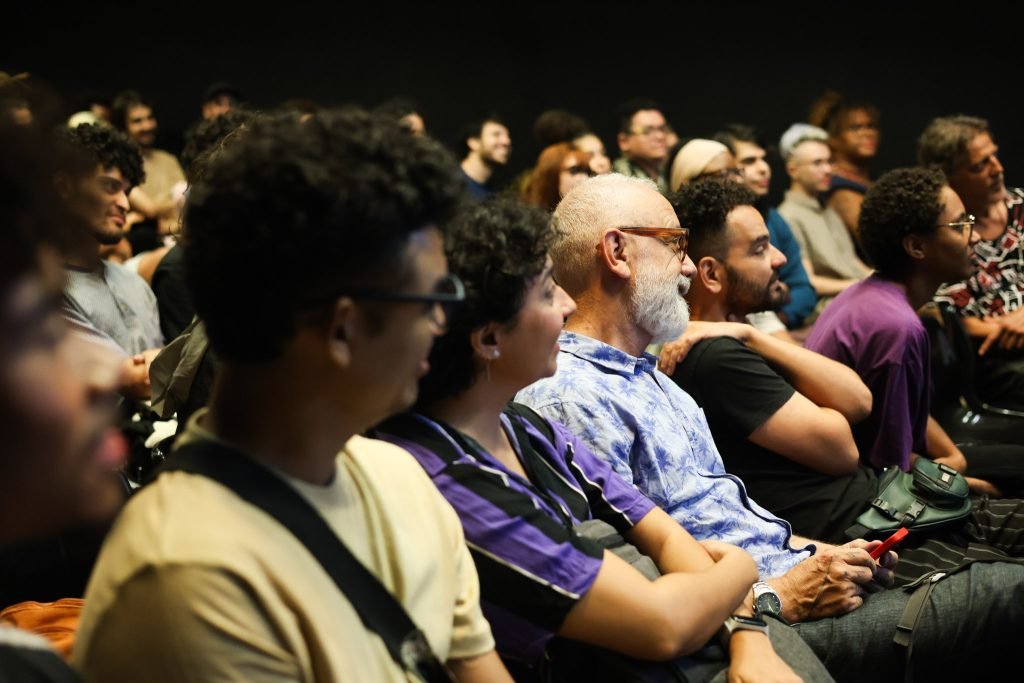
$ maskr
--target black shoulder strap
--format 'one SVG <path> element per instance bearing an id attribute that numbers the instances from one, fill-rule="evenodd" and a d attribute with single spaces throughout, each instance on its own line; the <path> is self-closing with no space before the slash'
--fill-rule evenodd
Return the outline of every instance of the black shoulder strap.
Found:
<path id="1" fill-rule="evenodd" d="M 450 682 L 451 678 L 433 653 L 423 634 L 411 620 L 402 606 L 366 568 L 355 558 L 322 517 L 298 492 L 269 470 L 238 451 L 210 441 L 200 441 L 178 448 L 158 472 L 182 471 L 207 477 L 227 487 L 244 500 L 272 516 L 295 536 L 319 562 L 358 613 L 363 624 L 381 637 L 393 659 L 406 670 L 428 683 Z"/>

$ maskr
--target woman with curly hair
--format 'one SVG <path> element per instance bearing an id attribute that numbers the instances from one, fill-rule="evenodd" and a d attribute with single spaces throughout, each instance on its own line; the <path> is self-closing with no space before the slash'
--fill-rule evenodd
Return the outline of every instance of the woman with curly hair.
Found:
<path id="1" fill-rule="evenodd" d="M 866 192 L 872 183 L 869 167 L 877 152 L 879 141 L 879 111 L 874 105 L 849 99 L 835 91 L 828 91 L 811 105 L 809 123 L 824 129 L 829 133 L 829 145 L 832 151 L 832 174 L 830 187 L 827 194 L 827 204 L 838 213 L 853 236 L 857 237 L 860 208 Z"/>
<path id="2" fill-rule="evenodd" d="M 828 675 L 795 633 L 780 623 L 771 623 L 771 641 L 760 631 L 736 631 L 727 644 L 731 660 L 682 656 L 708 652 L 705 645 L 735 611 L 749 615 L 743 604 L 757 575 L 750 557 L 740 548 L 719 542 L 696 542 L 682 527 L 625 481 L 562 425 L 545 419 L 525 406 L 510 401 L 520 389 L 556 371 L 559 333 L 576 304 L 553 279 L 553 265 L 546 252 L 554 237 L 546 213 L 504 197 L 471 208 L 449 226 L 446 249 L 450 269 L 464 281 L 465 300 L 448 321 L 448 332 L 435 341 L 414 411 L 382 423 L 375 434 L 410 451 L 458 513 L 481 580 L 481 603 L 508 668 L 525 676 L 542 663 L 551 680 L 681 680 L 657 676 L 685 670 L 687 680 L 709 680 L 728 666 L 730 680 L 796 680 L 790 664 L 808 680 L 828 680 Z M 788 665 L 773 651 L 773 644 L 785 643 Z"/>

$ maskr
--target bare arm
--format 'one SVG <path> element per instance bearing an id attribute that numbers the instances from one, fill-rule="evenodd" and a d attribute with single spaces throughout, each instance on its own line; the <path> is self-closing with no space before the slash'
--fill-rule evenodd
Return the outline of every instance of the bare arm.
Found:
<path id="1" fill-rule="evenodd" d="M 644 551 L 650 550 L 662 570 L 671 570 L 652 583 L 620 558 L 606 551 L 598 574 L 592 586 L 570 611 L 559 633 L 563 636 L 607 648 L 646 660 L 667 660 L 698 650 L 715 634 L 725 618 L 739 606 L 757 576 L 756 565 L 746 552 L 737 547 L 715 542 L 698 543 L 661 511 L 655 508 L 628 535 Z"/>
<path id="2" fill-rule="evenodd" d="M 129 197 L 130 204 L 132 209 L 139 212 L 148 219 L 154 219 L 169 216 L 173 214 L 177 206 L 177 202 L 173 197 L 162 201 L 158 201 L 147 195 L 140 187 L 136 187 L 131 190 Z"/>
<path id="3" fill-rule="evenodd" d="M 935 419 L 929 415 L 926 430 L 926 444 L 927 452 L 925 456 L 950 467 L 964 475 L 972 494 L 985 494 L 995 497 L 1002 497 L 1002 492 L 993 484 L 989 481 L 967 476 L 968 468 L 968 462 L 965 456 Z M 920 458 L 919 454 L 913 455 Z"/>
<path id="4" fill-rule="evenodd" d="M 852 279 L 840 279 L 816 274 L 810 260 L 805 257 L 803 261 L 804 266 L 812 285 L 819 297 L 828 296 L 835 296 L 859 280 Z"/>
<path id="5" fill-rule="evenodd" d="M 853 238 L 856 239 L 858 234 L 858 221 L 860 210 L 864 197 L 862 193 L 846 189 L 837 189 L 830 196 L 828 206 L 834 209 L 840 216 Z"/>
<path id="6" fill-rule="evenodd" d="M 485 683 L 496 682 L 501 683 L 506 682 L 511 683 L 513 680 L 496 651 L 492 650 L 486 654 L 470 658 L 447 660 L 446 665 L 453 678 L 460 683 Z"/>

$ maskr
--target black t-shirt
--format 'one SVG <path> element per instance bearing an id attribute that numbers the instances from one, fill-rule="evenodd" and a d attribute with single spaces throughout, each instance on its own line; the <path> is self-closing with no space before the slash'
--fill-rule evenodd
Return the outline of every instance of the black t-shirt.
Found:
<path id="1" fill-rule="evenodd" d="M 152 288 L 157 300 L 161 327 L 164 338 L 168 343 L 180 335 L 191 322 L 195 314 L 195 308 L 191 301 L 187 288 L 185 278 L 184 251 L 178 246 L 173 246 L 162 258 L 154 271 L 152 282 Z"/>
<path id="2" fill-rule="evenodd" d="M 877 476 L 870 470 L 860 466 L 855 474 L 837 477 L 817 472 L 750 441 L 749 436 L 781 408 L 796 391 L 758 355 L 738 340 L 728 337 L 716 337 L 696 343 L 672 377 L 703 409 L 727 471 L 740 477 L 756 502 L 791 523 L 796 534 L 833 543 L 845 542 L 843 532 L 867 506 L 877 492 Z"/>

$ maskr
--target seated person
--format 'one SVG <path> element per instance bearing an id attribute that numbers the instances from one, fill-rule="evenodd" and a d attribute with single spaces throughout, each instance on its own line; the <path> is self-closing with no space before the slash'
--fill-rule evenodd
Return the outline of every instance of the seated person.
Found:
<path id="1" fill-rule="evenodd" d="M 879 590 L 893 584 L 894 557 L 887 553 L 878 563 L 868 553 L 879 543 L 856 540 L 838 547 L 792 535 L 790 525 L 753 501 L 741 479 L 727 473 L 701 410 L 672 380 L 657 370 L 656 359 L 643 351 L 651 342 L 677 339 L 685 329 L 689 313 L 683 298 L 696 267 L 685 255 L 686 244 L 673 208 L 650 183 L 613 174 L 586 180 L 568 193 L 552 216 L 558 236 L 550 251 L 559 284 L 577 301 L 577 310 L 559 339 L 558 372 L 524 389 L 516 397 L 549 418 L 563 423 L 626 480 L 633 483 L 696 538 L 722 540 L 745 548 L 756 560 L 762 580 L 778 595 L 771 599 L 765 586 L 757 586 L 757 603 L 762 610 L 779 610 L 796 628 L 837 680 L 861 680 L 868 669 L 872 680 L 901 681 L 908 670 L 916 676 L 976 675 L 979 666 L 994 672 L 1014 660 L 1014 644 L 1024 619 L 1024 566 L 1006 562 L 976 564 L 928 585 L 911 652 L 893 645 L 893 635 L 912 594 L 902 590 Z M 755 601 L 749 593 L 745 605 Z"/>
<path id="2" fill-rule="evenodd" d="M 431 343 L 445 321 L 437 303 L 453 299 L 439 230 L 457 205 L 463 188 L 451 171 L 454 161 L 433 139 L 412 136 L 395 121 L 349 109 L 315 115 L 302 122 L 286 116 L 261 122 L 216 161 L 190 195 L 185 248 L 189 289 L 221 364 L 209 408 L 196 414 L 178 443 L 220 453 L 227 449 L 276 475 L 297 492 L 425 634 L 427 649 L 461 681 L 509 681 L 480 608 L 477 576 L 457 517 L 407 452 L 357 435 L 413 403 Z M 107 540 L 89 586 L 73 662 L 87 681 L 409 681 L 408 667 L 360 617 L 357 597 L 344 592 L 302 542 L 276 519 L 210 477 L 173 470 L 157 477 L 134 497 Z"/>
<path id="3" fill-rule="evenodd" d="M 30 126 L 11 131 L 9 124 L 0 123 L 0 238 L 0 432 L 4 436 L 0 449 L 0 548 L 4 551 L 35 539 L 51 537 L 67 529 L 110 519 L 122 503 L 124 494 L 115 470 L 124 454 L 123 442 L 113 428 L 112 398 L 120 358 L 96 354 L 85 338 L 69 333 L 58 308 L 63 273 L 55 251 L 67 235 L 49 218 L 56 199 L 48 167 L 49 147 Z M 79 680 L 42 638 L 0 622 L 0 680 L 21 683 L 65 683 Z M 18 616 L 32 615 L 38 625 L 51 626 L 44 618 L 50 605 L 26 607 Z M 5 595 L 15 589 L 6 573 L 0 580 Z"/>
<path id="4" fill-rule="evenodd" d="M 810 317 L 810 323 L 835 295 L 867 275 L 870 271 L 857 255 L 853 239 L 839 215 L 834 209 L 823 204 L 823 196 L 829 189 L 831 177 L 831 152 L 827 144 L 828 134 L 819 128 L 805 124 L 794 124 L 783 135 L 780 142 L 780 150 L 792 183 L 778 211 L 790 226 L 799 244 L 806 271 L 819 298 L 816 310 Z"/>
<path id="5" fill-rule="evenodd" d="M 150 393 L 148 367 L 163 344 L 155 296 L 142 278 L 120 265 L 100 258 L 100 246 L 117 244 L 124 236 L 125 216 L 128 209 L 127 193 L 143 179 L 141 157 L 138 148 L 121 134 L 108 127 L 83 125 L 73 129 L 64 129 L 57 134 L 61 152 L 55 179 L 72 245 L 65 256 L 66 280 L 64 291 L 64 312 L 75 333 L 88 335 L 97 343 L 118 350 L 125 357 L 122 392 L 132 399 L 147 399 Z"/>
<path id="6" fill-rule="evenodd" d="M 449 266 L 465 283 L 468 299 L 450 318 L 448 333 L 436 341 L 415 411 L 380 424 L 376 434 L 411 451 L 459 514 L 481 578 L 481 603 L 494 627 L 498 650 L 507 661 L 536 665 L 546 653 L 554 669 L 568 674 L 564 680 L 580 680 L 583 665 L 607 667 L 596 648 L 573 647 L 572 642 L 594 645 L 643 660 L 669 660 L 700 649 L 740 604 L 757 575 L 749 555 L 735 547 L 713 541 L 699 544 L 560 425 L 508 400 L 524 385 L 555 373 L 559 331 L 576 304 L 554 281 L 546 247 L 554 237 L 545 214 L 508 200 L 491 201 L 463 214 L 451 228 L 448 243 Z M 777 657 L 764 633 L 737 633 L 729 640 L 734 678 L 770 672 L 793 678 L 790 668 Z M 650 580 L 575 527 L 590 520 L 603 520 L 652 558 L 664 576 Z M 777 634 L 795 652 L 804 680 L 821 680 L 828 675 L 794 634 Z M 705 673 L 708 679 L 727 664 L 722 661 Z M 579 656 L 569 664 L 563 659 L 569 651 Z M 777 621 L 771 631 L 788 630 Z"/>
<path id="7" fill-rule="evenodd" d="M 766 146 L 754 128 L 740 124 L 731 124 L 715 135 L 714 139 L 726 144 L 732 152 L 744 183 L 758 198 L 754 205 L 765 220 L 773 245 L 783 253 L 787 260 L 778 270 L 780 280 L 788 287 L 789 297 L 776 313 L 789 330 L 803 327 L 805 320 L 815 308 L 817 295 L 807 275 L 799 245 L 789 225 L 777 210 L 769 205 L 769 193 L 772 171 L 767 159 Z"/>

